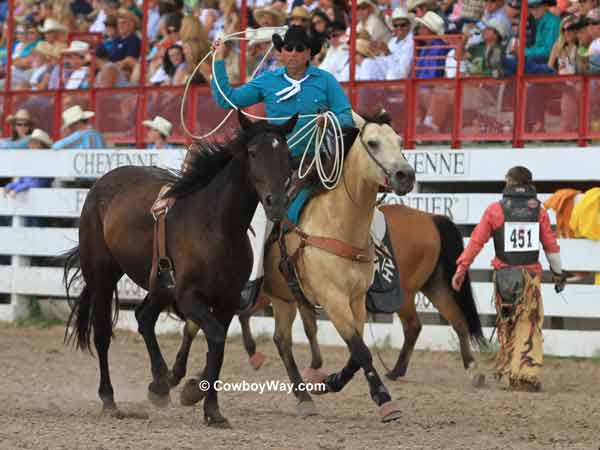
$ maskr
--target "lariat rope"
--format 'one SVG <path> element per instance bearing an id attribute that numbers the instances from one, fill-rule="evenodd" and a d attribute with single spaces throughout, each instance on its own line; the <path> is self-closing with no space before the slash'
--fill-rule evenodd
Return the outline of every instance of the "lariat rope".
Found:
<path id="1" fill-rule="evenodd" d="M 293 134 L 288 140 L 288 145 L 290 149 L 306 139 L 306 144 L 302 155 L 298 173 L 300 179 L 305 178 L 314 167 L 324 187 L 329 190 L 335 189 L 341 179 L 344 157 L 344 148 L 342 126 L 335 114 L 330 111 L 326 111 L 322 113 L 298 115 L 299 118 L 309 118 L 310 120 Z M 216 133 L 226 122 L 234 110 L 239 111 L 238 107 L 225 95 L 216 76 L 215 65 L 216 59 L 212 58 L 212 75 L 216 87 L 222 97 L 232 108 L 218 125 L 205 134 L 197 136 L 191 133 L 186 126 L 184 115 L 186 100 L 191 82 L 201 65 L 215 53 L 212 49 L 200 60 L 188 78 L 186 82 L 180 109 L 180 119 L 183 130 L 191 139 L 202 140 Z M 333 163 L 328 174 L 322 154 L 327 151 L 324 144 L 328 130 L 332 136 L 334 145 Z M 241 31 L 221 37 L 222 42 L 237 40 L 252 40 L 246 36 L 246 31 Z M 293 116 L 285 117 L 265 117 L 252 114 L 242 110 L 241 112 L 248 117 L 258 120 L 289 120 Z M 250 80 L 252 80 L 273 49 L 272 44 L 250 76 Z M 260 30 L 267 30 L 280 31 L 281 27 L 264 27 Z M 314 143 L 314 154 L 310 154 L 311 143 Z M 321 127 L 318 122 L 322 122 Z"/>

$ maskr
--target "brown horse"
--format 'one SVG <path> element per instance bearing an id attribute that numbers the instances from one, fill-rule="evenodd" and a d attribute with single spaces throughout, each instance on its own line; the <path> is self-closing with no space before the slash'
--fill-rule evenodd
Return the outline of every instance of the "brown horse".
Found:
<path id="1" fill-rule="evenodd" d="M 228 421 L 220 414 L 214 382 L 218 379 L 223 361 L 226 334 L 231 320 L 239 305 L 240 294 L 251 273 L 252 255 L 247 230 L 260 199 L 270 220 L 279 221 L 285 213 L 290 172 L 289 150 L 285 137 L 294 127 L 297 116 L 280 126 L 262 122 L 252 123 L 240 114 L 242 129 L 234 139 L 223 145 L 199 143 L 200 148 L 182 176 L 174 176 L 168 171 L 154 167 L 120 167 L 101 177 L 90 190 L 82 210 L 79 229 L 79 245 L 69 253 L 65 266 L 65 281 L 68 292 L 71 281 L 67 280 L 69 269 L 79 263 L 85 284 L 66 326 L 74 325 L 71 335 L 80 349 L 90 349 L 92 329 L 100 367 L 99 395 L 105 410 L 118 415 L 109 374 L 108 351 L 112 333 L 112 294 L 119 279 L 125 274 L 150 293 L 136 311 L 136 317 L 150 357 L 153 380 L 148 387 L 150 399 L 162 405 L 168 400 L 170 386 L 179 381 L 187 355 L 178 355 L 175 373 L 169 373 L 157 341 L 154 328 L 160 312 L 170 306 L 186 323 L 187 334 L 196 334 L 201 327 L 207 339 L 209 349 L 203 378 L 210 384 L 204 403 L 204 417 L 207 424 L 226 426 Z M 176 289 L 168 289 L 150 280 L 154 223 L 150 210 L 162 186 L 166 183 L 173 183 L 167 195 L 178 199 L 167 214 L 166 244 L 176 272 Z"/>
<path id="2" fill-rule="evenodd" d="M 484 383 L 485 377 L 480 371 L 471 351 L 470 340 L 478 344 L 485 344 L 481 326 L 468 275 L 459 292 L 454 291 L 449 284 L 456 269 L 456 260 L 464 248 L 461 233 L 454 223 L 446 216 L 434 215 L 401 205 L 388 205 L 380 207 L 386 218 L 390 232 L 390 236 L 405 302 L 397 313 L 402 323 L 405 339 L 396 365 L 386 376 L 390 379 L 394 380 L 405 375 L 417 339 L 422 328 L 415 306 L 415 297 L 418 292 L 424 293 L 441 314 L 452 326 L 459 338 L 461 355 L 465 367 L 468 371 L 474 385 L 479 386 Z M 298 304 L 311 349 L 312 358 L 310 367 L 302 372 L 307 379 L 319 379 L 320 375 L 316 371 L 322 367 L 322 358 L 317 338 L 316 311 L 305 304 Z M 244 345 L 250 357 L 256 354 L 256 346 L 250 330 L 248 313 L 239 316 L 242 327 Z"/>

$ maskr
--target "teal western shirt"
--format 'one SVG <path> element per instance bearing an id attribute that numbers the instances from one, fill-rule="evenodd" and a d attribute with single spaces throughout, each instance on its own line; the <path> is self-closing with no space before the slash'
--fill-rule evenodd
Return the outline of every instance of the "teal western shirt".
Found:
<path id="1" fill-rule="evenodd" d="M 295 114 L 314 114 L 327 110 L 335 114 L 342 127 L 354 127 L 350 103 L 344 91 L 338 81 L 328 72 L 309 65 L 304 75 L 310 75 L 301 85 L 301 91 L 289 98 L 278 103 L 279 97 L 274 94 L 291 85 L 284 77 L 285 68 L 279 68 L 273 71 L 266 72 L 244 85 L 234 89 L 230 86 L 225 68 L 224 60 L 215 61 L 215 75 L 223 92 L 238 108 L 242 108 L 264 102 L 267 117 L 289 117 Z M 218 90 L 213 79 L 210 83 L 215 101 L 223 108 L 230 109 L 231 105 L 225 100 Z M 297 144 L 291 149 L 294 156 L 301 155 L 305 148 L 308 136 L 302 141 Z M 308 122 L 311 118 L 300 118 L 295 128 L 288 138 Z M 274 123 L 282 124 L 284 120 L 273 120 Z"/>

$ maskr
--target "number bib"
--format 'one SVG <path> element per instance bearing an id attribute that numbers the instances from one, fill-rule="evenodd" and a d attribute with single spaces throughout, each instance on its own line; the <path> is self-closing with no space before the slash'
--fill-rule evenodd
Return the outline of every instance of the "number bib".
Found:
<path id="1" fill-rule="evenodd" d="M 535 222 L 506 222 L 504 225 L 504 252 L 524 252 L 537 251 L 540 249 L 539 230 L 539 223 Z"/>

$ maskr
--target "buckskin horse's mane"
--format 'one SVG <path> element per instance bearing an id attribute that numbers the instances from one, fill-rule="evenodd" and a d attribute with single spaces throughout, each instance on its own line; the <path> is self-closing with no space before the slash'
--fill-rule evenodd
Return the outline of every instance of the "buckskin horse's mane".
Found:
<path id="1" fill-rule="evenodd" d="M 173 184 L 165 196 L 180 198 L 184 197 L 205 187 L 223 170 L 236 155 L 246 153 L 249 142 L 259 134 L 270 132 L 276 133 L 284 137 L 279 126 L 263 121 L 253 122 L 249 128 L 245 129 L 240 128 L 233 138 L 223 143 L 216 143 L 200 140 L 195 141 L 188 150 L 192 155 L 185 172 L 176 172 L 169 181 Z"/>

